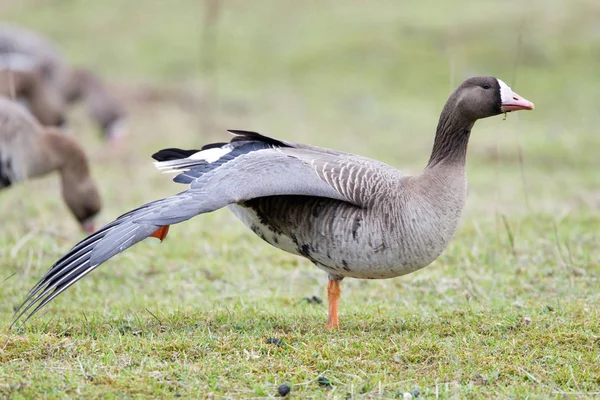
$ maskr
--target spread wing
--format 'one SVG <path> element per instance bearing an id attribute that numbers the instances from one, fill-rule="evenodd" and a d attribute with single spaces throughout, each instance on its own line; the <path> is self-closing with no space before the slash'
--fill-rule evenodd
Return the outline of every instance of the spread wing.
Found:
<path id="1" fill-rule="evenodd" d="M 174 181 L 189 184 L 189 189 L 176 195 L 149 203 L 125 214 L 74 246 L 66 255 L 56 262 L 46 274 L 32 289 L 24 302 L 17 311 L 13 323 L 26 314 L 28 319 L 45 305 L 91 271 L 110 258 L 149 236 L 164 238 L 166 232 L 165 227 L 187 220 L 197 215 L 213 211 L 228 205 L 259 197 L 279 195 L 299 195 L 325 197 L 354 204 L 359 207 L 368 206 L 369 195 L 358 190 L 361 184 L 373 177 L 380 168 L 367 168 L 369 161 L 380 167 L 376 162 L 348 154 L 305 146 L 301 147 L 251 132 L 232 131 L 236 136 L 228 143 L 217 143 L 209 145 L 198 151 L 167 149 L 154 154 L 159 169 L 178 173 Z"/>

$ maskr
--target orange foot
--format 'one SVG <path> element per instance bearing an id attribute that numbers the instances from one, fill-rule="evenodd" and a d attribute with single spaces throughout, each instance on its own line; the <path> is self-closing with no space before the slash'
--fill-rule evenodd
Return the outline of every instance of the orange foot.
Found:
<path id="1" fill-rule="evenodd" d="M 161 242 L 167 237 L 169 230 L 170 225 L 164 225 L 166 226 L 162 226 L 149 236 L 149 237 L 153 237 L 158 238 Z"/>

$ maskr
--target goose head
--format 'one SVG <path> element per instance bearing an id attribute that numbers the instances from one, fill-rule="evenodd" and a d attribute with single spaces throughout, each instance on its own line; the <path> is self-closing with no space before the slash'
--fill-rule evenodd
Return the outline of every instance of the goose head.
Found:
<path id="1" fill-rule="evenodd" d="M 83 67 L 73 67 L 70 71 L 69 85 L 67 88 L 67 93 L 68 101 L 73 102 L 82 98 L 85 102 L 90 116 L 95 121 L 110 144 L 115 147 L 120 147 L 123 138 L 127 133 L 125 107 L 105 82 L 95 72 Z"/>
<path id="2" fill-rule="evenodd" d="M 80 224 L 83 231 L 91 235 L 95 230 L 95 218 L 100 211 L 102 205 L 101 198 L 96 185 L 90 176 L 76 181 L 68 182 L 64 182 L 63 189 L 63 196 L 66 203 L 71 212 Z"/>
<path id="3" fill-rule="evenodd" d="M 517 94 L 501 80 L 493 77 L 473 77 L 463 81 L 450 96 L 443 109 L 438 124 L 434 144 L 428 165 L 428 167 L 449 163 L 462 166 L 465 164 L 467 146 L 471 130 L 477 120 L 509 112 L 521 110 L 534 110 L 534 104 Z"/>
<path id="4" fill-rule="evenodd" d="M 534 104 L 516 93 L 505 83 L 501 80 L 493 77 L 474 77 L 466 80 L 458 87 L 454 94 L 455 100 L 455 109 L 472 121 L 513 111 L 524 110 L 534 110 Z"/>

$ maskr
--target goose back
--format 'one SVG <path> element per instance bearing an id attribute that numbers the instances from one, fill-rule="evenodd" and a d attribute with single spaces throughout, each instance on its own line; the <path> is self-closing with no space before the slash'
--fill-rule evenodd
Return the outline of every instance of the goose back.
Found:
<path id="1" fill-rule="evenodd" d="M 0 53 L 7 53 L 20 54 L 28 56 L 35 60 L 39 65 L 43 73 L 45 78 L 53 82 L 60 87 L 66 84 L 67 77 L 65 73 L 68 67 L 61 53 L 53 42 L 37 32 L 15 24 L 6 22 L 0 22 Z"/>

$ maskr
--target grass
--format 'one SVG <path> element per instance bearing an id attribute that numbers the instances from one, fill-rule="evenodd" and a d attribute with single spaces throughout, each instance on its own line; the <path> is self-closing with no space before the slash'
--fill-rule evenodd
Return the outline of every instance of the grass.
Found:
<path id="1" fill-rule="evenodd" d="M 344 280 L 340 317 L 342 332 L 325 332 L 326 306 L 302 300 L 314 296 L 325 297 L 325 275 L 307 261 L 269 247 L 223 210 L 174 227 L 165 243 L 147 240 L 107 263 L 61 296 L 21 330 L 7 330 L 15 307 L 49 266 L 82 237 L 59 197 L 56 176 L 34 181 L 0 193 L 0 397 L 23 398 L 211 397 L 215 398 L 272 397 L 280 384 L 289 383 L 296 398 L 394 398 L 417 389 L 424 398 L 566 398 L 600 396 L 600 294 L 600 195 L 598 183 L 598 114 L 600 43 L 597 26 L 598 5 L 593 1 L 467 2 L 358 2 L 224 1 L 216 27 L 215 72 L 205 70 L 200 49 L 204 3 L 190 1 L 70 2 L 27 0 L 0 5 L 4 17 L 41 30 L 58 39 L 69 59 L 101 70 L 123 93 L 131 113 L 129 149 L 121 154 L 109 154 L 80 107 L 72 112 L 72 127 L 88 149 L 105 202 L 103 223 L 136 206 L 182 189 L 151 168 L 149 154 L 162 147 L 196 147 L 208 141 L 225 139 L 224 128 L 249 128 L 286 139 L 341 149 L 380 159 L 409 172 L 417 172 L 426 162 L 439 112 L 450 90 L 468 75 L 491 74 L 506 80 L 517 92 L 536 103 L 536 111 L 479 121 L 469 148 L 469 194 L 462 225 L 446 252 L 431 266 L 407 276 L 385 281 Z M 147 87 L 218 95 L 210 129 L 206 130 L 206 111 L 167 101 L 143 101 L 136 91 Z M 268 343 L 270 338 L 282 339 L 283 345 Z"/>

